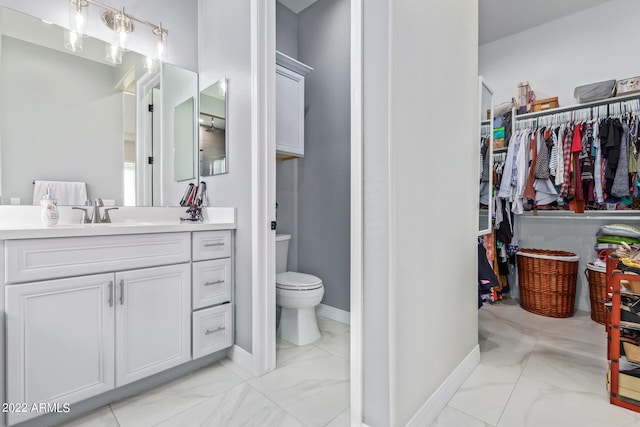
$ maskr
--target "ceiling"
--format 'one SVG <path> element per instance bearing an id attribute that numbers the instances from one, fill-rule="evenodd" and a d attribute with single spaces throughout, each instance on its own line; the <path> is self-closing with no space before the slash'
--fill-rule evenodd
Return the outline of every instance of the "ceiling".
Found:
<path id="1" fill-rule="evenodd" d="M 529 29 L 542 24 L 606 2 L 611 0 L 486 0 L 479 0 L 479 41 L 480 45 Z"/>
<path id="2" fill-rule="evenodd" d="M 485 44 L 534 27 L 550 21 L 606 2 L 611 0 L 485 0 L 479 0 L 479 45 Z M 297 14 L 318 0 L 277 0 Z"/>
<path id="3" fill-rule="evenodd" d="M 305 9 L 318 0 L 279 0 L 277 1 L 284 5 L 295 13 L 298 13 Z"/>

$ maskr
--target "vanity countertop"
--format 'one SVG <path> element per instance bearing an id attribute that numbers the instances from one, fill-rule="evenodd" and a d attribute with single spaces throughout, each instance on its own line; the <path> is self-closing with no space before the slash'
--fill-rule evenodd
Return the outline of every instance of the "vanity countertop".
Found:
<path id="1" fill-rule="evenodd" d="M 111 213 L 113 223 L 106 224 L 80 223 L 80 211 L 73 211 L 68 207 L 60 207 L 60 220 L 57 225 L 49 227 L 41 224 L 39 217 L 40 207 L 26 206 L 0 206 L 0 240 L 93 236 L 181 232 L 220 230 L 236 228 L 236 208 L 205 208 L 204 216 L 205 220 L 199 223 L 181 222 L 179 218 L 184 215 L 184 208 L 121 208 L 117 211 Z"/>

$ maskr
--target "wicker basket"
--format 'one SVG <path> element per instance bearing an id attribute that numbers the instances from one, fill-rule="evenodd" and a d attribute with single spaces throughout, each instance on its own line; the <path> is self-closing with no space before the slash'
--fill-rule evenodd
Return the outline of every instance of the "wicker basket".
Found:
<path id="1" fill-rule="evenodd" d="M 574 253 L 562 251 L 534 249 L 521 249 L 517 254 L 518 276 L 520 291 L 520 304 L 522 308 L 533 313 L 549 317 L 565 318 L 573 316 L 575 304 L 576 285 L 579 257 Z"/>
<path id="2" fill-rule="evenodd" d="M 589 291 L 591 307 L 591 317 L 593 321 L 604 325 L 606 321 L 606 313 L 604 303 L 606 299 L 606 268 L 600 268 L 590 263 L 586 267 L 585 272 L 589 285 Z"/>

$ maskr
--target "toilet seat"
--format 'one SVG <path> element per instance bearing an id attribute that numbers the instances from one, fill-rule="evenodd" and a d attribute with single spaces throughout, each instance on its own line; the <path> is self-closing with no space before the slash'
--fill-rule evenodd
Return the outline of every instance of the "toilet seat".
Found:
<path id="1" fill-rule="evenodd" d="M 280 273 L 276 275 L 276 288 L 287 290 L 293 290 L 304 291 L 318 289 L 324 287 L 321 279 L 315 276 L 309 274 L 287 271 L 289 272 Z"/>

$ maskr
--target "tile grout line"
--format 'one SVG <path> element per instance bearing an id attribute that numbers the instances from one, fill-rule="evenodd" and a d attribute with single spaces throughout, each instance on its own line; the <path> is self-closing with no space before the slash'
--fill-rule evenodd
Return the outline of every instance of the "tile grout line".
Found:
<path id="1" fill-rule="evenodd" d="M 538 344 L 538 341 L 540 333 L 546 324 L 548 319 L 545 318 L 540 327 L 535 335 L 535 342 L 533 346 L 527 355 L 526 359 L 523 364 L 520 372 L 512 390 L 508 398 L 505 403 L 504 407 L 503 407 L 497 422 L 495 426 L 499 426 L 505 411 L 509 404 L 517 387 L 525 369 L 529 361 L 531 355 L 535 349 Z"/>
<path id="2" fill-rule="evenodd" d="M 121 425 L 113 410 L 113 409 L 110 404 L 105 405 L 107 406 L 118 427 L 121 427 Z"/>
<path id="3" fill-rule="evenodd" d="M 306 426 L 308 426 L 292 414 L 285 408 L 273 400 L 268 396 L 260 390 L 255 387 L 251 384 L 247 383 L 248 386 L 261 395 L 266 399 L 271 402 L 301 424 L 301 425 Z"/>

